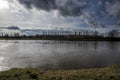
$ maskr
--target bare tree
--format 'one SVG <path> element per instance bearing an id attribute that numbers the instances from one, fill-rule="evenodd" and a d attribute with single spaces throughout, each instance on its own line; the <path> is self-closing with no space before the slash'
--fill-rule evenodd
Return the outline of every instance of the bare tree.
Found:
<path id="1" fill-rule="evenodd" d="M 119 33 L 119 31 L 117 30 L 113 30 L 115 29 L 111 30 L 108 34 L 108 36 L 114 38 L 114 37 L 118 37 Z"/>
<path id="2" fill-rule="evenodd" d="M 94 34 L 95 37 L 97 37 L 99 33 L 98 31 L 95 31 Z"/>

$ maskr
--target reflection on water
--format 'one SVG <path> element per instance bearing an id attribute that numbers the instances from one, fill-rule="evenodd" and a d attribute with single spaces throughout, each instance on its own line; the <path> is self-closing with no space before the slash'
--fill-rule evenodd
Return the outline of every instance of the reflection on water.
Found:
<path id="1" fill-rule="evenodd" d="M 120 42 L 115 42 L 101 41 L 95 42 L 97 41 L 74 41 L 76 42 L 68 41 L 53 41 L 31 40 L 27 41 L 23 40 L 17 40 L 9 41 L 11 40 L 6 41 L 2 40 L 0 42 L 0 70 L 4 70 L 17 67 L 23 68 L 21 67 L 32 67 L 44 69 L 77 69 L 84 68 L 99 67 L 103 67 L 112 64 L 120 64 Z"/>

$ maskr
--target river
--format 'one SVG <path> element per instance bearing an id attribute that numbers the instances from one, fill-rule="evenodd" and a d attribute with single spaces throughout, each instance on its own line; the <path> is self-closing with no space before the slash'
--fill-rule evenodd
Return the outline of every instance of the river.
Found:
<path id="1" fill-rule="evenodd" d="M 7 69 L 16 68 L 23 68 L 28 67 L 44 69 L 73 69 L 90 68 L 103 67 L 108 65 L 115 64 L 120 64 L 120 42 L 101 41 L 63 41 L 45 40 L 0 40 L 0 71 L 9 70 Z"/>

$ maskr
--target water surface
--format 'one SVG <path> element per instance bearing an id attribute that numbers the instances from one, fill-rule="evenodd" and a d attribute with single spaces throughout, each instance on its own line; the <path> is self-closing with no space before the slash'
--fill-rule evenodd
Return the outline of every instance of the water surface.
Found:
<path id="1" fill-rule="evenodd" d="M 30 67 L 44 69 L 76 69 L 87 68 L 102 67 L 113 64 L 120 64 L 120 42 L 101 41 L 62 41 L 40 40 L 0 40 L 0 71 L 9 69 L 14 68 L 19 68 Z"/>

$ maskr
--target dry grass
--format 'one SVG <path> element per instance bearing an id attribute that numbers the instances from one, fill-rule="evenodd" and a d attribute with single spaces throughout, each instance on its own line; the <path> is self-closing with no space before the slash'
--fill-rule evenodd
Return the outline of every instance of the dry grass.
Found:
<path id="1" fill-rule="evenodd" d="M 110 66 L 103 68 L 86 69 L 74 70 L 42 70 L 34 69 L 30 68 L 20 69 L 17 68 L 2 72 L 0 72 L 0 80 L 120 80 L 120 65 L 113 65 L 111 66 Z"/>

